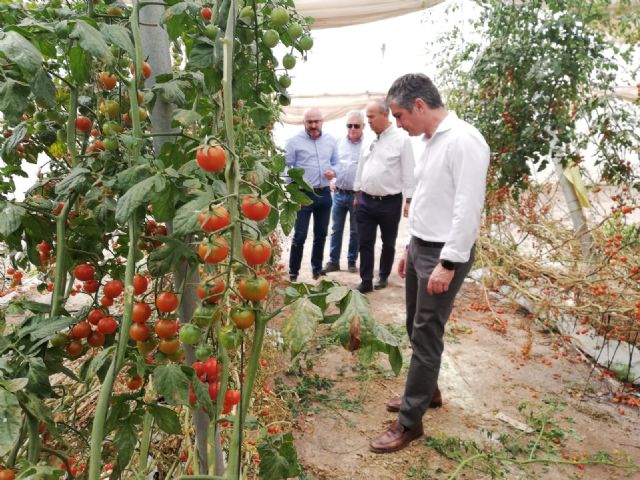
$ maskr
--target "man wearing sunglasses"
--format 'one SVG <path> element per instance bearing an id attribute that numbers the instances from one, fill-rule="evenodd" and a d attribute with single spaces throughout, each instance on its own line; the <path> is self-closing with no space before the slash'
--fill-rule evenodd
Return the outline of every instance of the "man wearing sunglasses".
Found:
<path id="1" fill-rule="evenodd" d="M 358 166 L 354 188 L 356 192 L 354 201 L 358 225 L 361 283 L 357 288 L 362 294 L 387 287 L 387 279 L 391 272 L 395 254 L 395 246 L 400 219 L 403 211 L 403 195 L 405 199 L 404 208 L 404 215 L 408 215 L 408 208 L 414 188 L 414 159 L 412 146 L 408 135 L 391 124 L 389 120 L 389 109 L 384 100 L 374 100 L 367 105 L 366 114 L 369 125 L 377 137 L 364 151 Z M 379 274 L 377 282 L 373 285 L 374 259 L 374 251 L 378 226 L 382 242 L 382 249 L 379 264 Z"/>
<path id="2" fill-rule="evenodd" d="M 358 235 L 354 204 L 354 183 L 361 152 L 364 123 L 364 116 L 360 110 L 352 110 L 347 115 L 347 135 L 338 142 L 338 159 L 334 189 L 332 215 L 332 229 L 330 247 L 330 257 L 325 267 L 326 272 L 340 271 L 340 258 L 344 228 L 347 214 L 349 214 L 350 231 L 347 258 L 349 273 L 357 273 L 356 263 L 358 255 Z"/>
<path id="3" fill-rule="evenodd" d="M 332 200 L 329 184 L 335 176 L 335 165 L 337 161 L 337 147 L 335 138 L 322 132 L 323 118 L 322 114 L 318 108 L 309 108 L 304 113 L 304 130 L 288 140 L 285 145 L 286 155 L 286 164 L 288 168 L 300 167 L 304 171 L 303 176 L 305 181 L 313 187 L 313 192 L 307 194 L 313 203 L 302 206 L 297 215 L 291 247 L 289 266 L 290 281 L 297 281 L 303 255 L 303 251 L 311 218 L 313 215 L 313 230 L 314 234 L 311 261 L 313 279 L 317 279 L 326 273 L 322 268 L 324 250 L 331 212 Z"/>

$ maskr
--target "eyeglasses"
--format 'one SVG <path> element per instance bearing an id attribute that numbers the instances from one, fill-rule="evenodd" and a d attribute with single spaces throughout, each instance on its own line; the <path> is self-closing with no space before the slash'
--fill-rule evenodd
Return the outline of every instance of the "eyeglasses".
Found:
<path id="1" fill-rule="evenodd" d="M 353 128 L 357 129 L 360 129 L 362 125 L 358 124 L 351 124 L 349 123 L 345 126 L 349 129 Z"/>

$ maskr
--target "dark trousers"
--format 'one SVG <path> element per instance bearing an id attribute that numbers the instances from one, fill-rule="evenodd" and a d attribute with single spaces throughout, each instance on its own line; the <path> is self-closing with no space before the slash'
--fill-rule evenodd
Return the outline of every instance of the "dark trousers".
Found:
<path id="1" fill-rule="evenodd" d="M 385 279 L 391 274 L 395 252 L 395 245 L 398 231 L 398 227 L 402 212 L 402 194 L 392 195 L 381 197 L 374 197 L 363 193 L 359 195 L 356 213 L 358 228 L 360 260 L 360 276 L 363 284 L 371 284 L 373 279 L 374 263 L 374 252 L 378 225 L 380 227 L 382 247 L 379 265 L 379 278 Z"/>
<path id="2" fill-rule="evenodd" d="M 337 190 L 333 196 L 332 221 L 332 231 L 331 236 L 329 261 L 334 264 L 339 266 L 343 235 L 347 215 L 349 215 L 349 221 L 350 229 L 347 258 L 348 265 L 355 265 L 358 255 L 358 233 L 357 222 L 355 217 L 354 200 L 354 193 L 351 191 Z"/>
<path id="3" fill-rule="evenodd" d="M 322 269 L 323 255 L 331 213 L 332 201 L 331 193 L 329 187 L 321 189 L 315 189 L 315 193 L 309 195 L 309 197 L 314 203 L 302 207 L 298 212 L 295 225 L 291 248 L 289 266 L 289 274 L 297 276 L 299 273 L 303 254 L 304 244 L 306 240 L 311 217 L 313 214 L 313 227 L 314 235 L 311 259 L 312 273 L 319 273 Z"/>
<path id="4" fill-rule="evenodd" d="M 407 256 L 406 275 L 406 326 L 413 350 L 399 416 L 400 423 L 407 428 L 413 429 L 421 425 L 423 415 L 428 408 L 436 388 L 444 345 L 443 338 L 445 326 L 453 307 L 454 300 L 472 266 L 474 259 L 474 249 L 472 249 L 470 258 L 466 263 L 457 265 L 454 276 L 447 292 L 435 295 L 429 295 L 426 290 L 428 280 L 439 259 L 441 248 L 420 245 L 416 239 L 412 238 Z"/>

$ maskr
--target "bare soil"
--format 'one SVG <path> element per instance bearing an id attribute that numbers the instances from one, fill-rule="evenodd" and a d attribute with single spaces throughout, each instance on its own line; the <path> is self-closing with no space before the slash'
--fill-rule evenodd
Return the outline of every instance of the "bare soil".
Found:
<path id="1" fill-rule="evenodd" d="M 332 346 L 318 351 L 308 375 L 316 374 L 333 382 L 333 395 L 342 401 L 318 401 L 315 409 L 297 417 L 295 436 L 299 461 L 310 479 L 361 479 L 374 480 L 412 478 L 424 479 L 449 478 L 461 462 L 450 460 L 425 444 L 427 438 L 452 437 L 500 450 L 502 446 L 485 432 L 518 436 L 527 422 L 527 412 L 533 412 L 537 418 L 555 407 L 543 432 L 560 431 L 556 448 L 567 458 L 604 451 L 640 465 L 640 413 L 637 408 L 617 405 L 611 401 L 618 384 L 610 379 L 602 378 L 599 370 L 593 368 L 590 360 L 556 334 L 547 331 L 526 314 L 490 295 L 477 283 L 467 280 L 458 296 L 446 333 L 445 349 L 439 383 L 445 401 L 442 408 L 428 411 L 423 420 L 426 435 L 400 452 L 379 455 L 368 451 L 368 441 L 383 431 L 396 417 L 385 410 L 385 401 L 402 393 L 411 351 L 405 330 L 404 287 L 401 279 L 393 273 L 388 288 L 367 294 L 377 321 L 387 326 L 401 339 L 405 365 L 399 377 L 392 376 L 386 358 L 379 356 L 376 369 L 369 367 L 364 375 L 356 357 L 339 346 Z M 587 465 L 583 468 L 565 464 L 536 464 L 525 467 L 504 463 L 495 465 L 504 479 L 640 479 L 640 473 L 602 465 Z M 342 271 L 329 274 L 330 279 L 355 287 L 360 276 Z M 492 478 L 490 474 L 466 468 L 457 478 L 474 479 Z M 402 219 L 396 257 L 407 239 L 406 222 Z M 311 282 L 306 252 L 300 279 Z M 524 403 L 528 407 L 521 411 L 518 407 Z M 461 459 L 472 455 L 463 451 Z M 519 458 L 528 459 L 528 452 Z"/>

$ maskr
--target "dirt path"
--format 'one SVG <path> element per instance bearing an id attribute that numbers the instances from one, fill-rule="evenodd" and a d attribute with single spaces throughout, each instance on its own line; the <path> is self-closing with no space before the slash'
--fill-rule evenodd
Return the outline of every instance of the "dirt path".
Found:
<path id="1" fill-rule="evenodd" d="M 437 452 L 432 440 L 429 447 L 424 438 L 449 439 L 449 445 L 462 441 L 475 442 L 483 448 L 493 448 L 497 455 L 505 455 L 505 447 L 515 451 L 517 437 L 524 448 L 518 459 L 528 461 L 532 445 L 537 441 L 536 459 L 554 452 L 570 460 L 601 451 L 625 457 L 640 465 L 640 415 L 638 408 L 622 407 L 611 402 L 614 383 L 599 376 L 571 345 L 563 345 L 561 337 L 547 333 L 531 319 L 486 294 L 478 284 L 469 280 L 460 292 L 446 335 L 446 347 L 440 379 L 444 408 L 429 411 L 424 419 L 426 436 L 399 453 L 379 455 L 368 452 L 368 441 L 396 417 L 385 411 L 384 403 L 388 398 L 402 393 L 410 351 L 404 327 L 404 288 L 400 279 L 393 274 L 389 288 L 368 295 L 376 320 L 388 326 L 401 339 L 405 366 L 399 377 L 393 377 L 385 358 L 381 357 L 373 368 L 360 367 L 356 358 L 336 345 L 321 350 L 306 375 L 332 383 L 329 390 L 309 388 L 314 406 L 297 416 L 296 436 L 299 459 L 310 479 L 448 479 L 463 459 L 474 453 L 457 447 L 447 451 L 460 455 L 458 460 L 451 460 Z M 525 467 L 511 463 L 493 463 L 494 467 L 508 479 L 561 479 L 578 478 L 599 479 L 640 478 L 640 474 L 602 465 L 549 465 L 535 464 Z M 344 284 L 354 286 L 360 281 L 357 274 L 338 272 L 329 276 Z M 492 478 L 486 471 L 465 469 L 458 478 L 473 479 Z M 535 426 L 544 425 L 543 434 L 522 432 L 528 421 Z M 406 240 L 406 226 L 403 221 L 398 241 L 400 247 Z M 497 439 L 501 433 L 511 436 L 501 444 Z M 309 271 L 301 272 L 301 281 L 311 281 L 305 277 Z M 488 299 L 493 310 L 485 311 Z M 303 266 L 309 269 L 306 255 Z"/>

